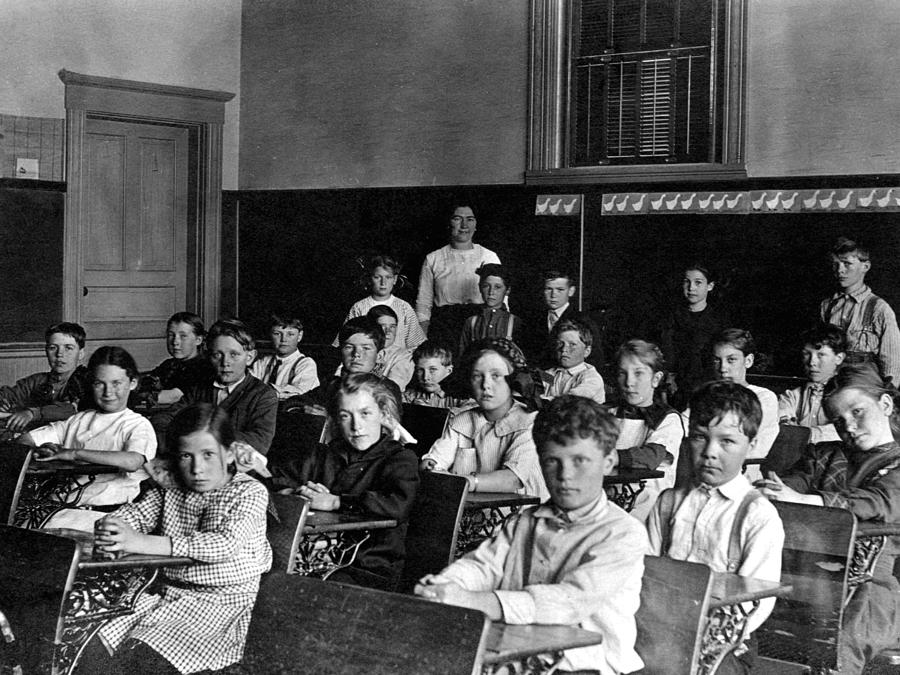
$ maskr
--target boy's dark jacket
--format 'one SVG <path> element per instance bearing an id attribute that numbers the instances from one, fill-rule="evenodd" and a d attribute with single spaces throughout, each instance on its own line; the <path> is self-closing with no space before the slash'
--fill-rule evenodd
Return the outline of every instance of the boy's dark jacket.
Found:
<path id="1" fill-rule="evenodd" d="M 273 483 L 276 488 L 292 487 L 297 488 L 309 481 L 322 483 L 341 498 L 341 511 L 365 513 L 399 521 L 398 527 L 371 531 L 371 537 L 361 548 L 353 567 L 379 578 L 375 582 L 365 584 L 392 589 L 402 572 L 405 556 L 405 542 L 408 517 L 419 485 L 418 460 L 414 452 L 395 441 L 383 436 L 380 441 L 366 451 L 361 452 L 354 449 L 342 438 L 325 445 L 320 444 L 311 452 L 289 464 L 274 468 Z"/>

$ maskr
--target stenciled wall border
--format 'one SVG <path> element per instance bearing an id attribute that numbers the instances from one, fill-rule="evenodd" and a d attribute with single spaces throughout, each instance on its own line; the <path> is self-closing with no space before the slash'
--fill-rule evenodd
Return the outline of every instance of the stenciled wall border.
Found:
<path id="1" fill-rule="evenodd" d="M 627 216 L 666 213 L 723 214 L 846 212 L 900 211 L 900 187 L 879 187 L 873 188 L 794 190 L 718 191 L 706 192 L 677 191 L 654 193 L 608 193 L 603 196 L 601 216 Z"/>

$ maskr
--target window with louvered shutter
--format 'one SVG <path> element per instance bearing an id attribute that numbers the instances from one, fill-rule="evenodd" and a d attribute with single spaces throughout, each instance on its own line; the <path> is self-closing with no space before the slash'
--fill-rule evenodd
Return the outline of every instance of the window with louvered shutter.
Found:
<path id="1" fill-rule="evenodd" d="M 716 115 L 710 103 L 710 81 L 714 3 L 709 0 L 580 0 L 574 8 L 572 78 L 575 85 L 575 100 L 570 113 L 571 140 L 570 145 L 571 165 L 580 166 L 622 163 L 699 162 L 713 161 L 709 154 L 715 147 L 711 141 Z"/>
<path id="2" fill-rule="evenodd" d="M 528 179 L 551 171 L 554 178 L 564 175 L 588 176 L 591 166 L 607 172 L 618 166 L 646 165 L 648 172 L 660 172 L 670 165 L 697 165 L 697 174 L 708 174 L 714 164 L 734 173 L 743 173 L 743 28 L 745 20 L 745 0 L 532 0 L 533 13 L 531 130 Z"/>

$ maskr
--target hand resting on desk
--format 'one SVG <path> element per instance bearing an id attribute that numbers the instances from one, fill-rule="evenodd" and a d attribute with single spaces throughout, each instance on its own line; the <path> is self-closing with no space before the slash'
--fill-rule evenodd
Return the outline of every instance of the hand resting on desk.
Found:
<path id="1" fill-rule="evenodd" d="M 314 510 L 327 511 L 334 511 L 340 509 L 340 497 L 331 493 L 325 485 L 311 481 L 308 481 L 305 485 L 300 487 L 298 491 L 300 495 L 310 501 L 310 508 Z"/>
<path id="2" fill-rule="evenodd" d="M 414 593 L 419 596 L 430 601 L 442 604 L 448 604 L 477 610 L 483 612 L 492 620 L 499 620 L 503 618 L 502 607 L 495 594 L 491 591 L 470 591 L 440 574 L 429 574 L 424 576 L 414 588 Z"/>
<path id="3" fill-rule="evenodd" d="M 38 461 L 63 460 L 72 461 L 76 461 L 75 450 L 62 448 L 60 445 L 53 443 L 46 443 L 36 448 L 34 452 L 35 458 Z"/>
<path id="4" fill-rule="evenodd" d="M 125 554 L 132 553 L 152 555 L 172 555 L 172 548 L 171 539 L 167 536 L 150 535 L 141 533 L 135 530 L 122 519 L 115 516 L 107 516 L 95 522 L 94 545 L 97 550 L 109 553 L 118 553 Z"/>

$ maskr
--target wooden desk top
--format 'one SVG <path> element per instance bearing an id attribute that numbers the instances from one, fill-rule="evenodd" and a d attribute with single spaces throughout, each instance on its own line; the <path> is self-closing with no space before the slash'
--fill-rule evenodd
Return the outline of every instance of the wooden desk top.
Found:
<path id="1" fill-rule="evenodd" d="M 470 510 L 511 506 L 522 506 L 535 505 L 540 503 L 540 499 L 535 496 L 515 493 L 495 492 L 471 492 L 466 494 L 465 509 Z"/>
<path id="2" fill-rule="evenodd" d="M 351 514 L 339 512 L 319 511 L 310 511 L 304 524 L 303 533 L 351 531 L 357 530 L 386 529 L 398 526 L 398 521 L 368 514 Z"/>
<path id="3" fill-rule="evenodd" d="M 115 559 L 93 558 L 93 534 L 85 531 L 65 528 L 43 530 L 49 534 L 66 537 L 77 541 L 81 550 L 81 558 L 78 564 L 79 571 L 90 571 L 141 568 L 154 568 L 187 566 L 194 563 L 194 560 L 188 557 L 135 554 L 128 554 Z"/>
<path id="4" fill-rule="evenodd" d="M 663 471 L 640 468 L 630 468 L 626 469 L 615 469 L 604 477 L 604 486 L 638 482 L 642 480 L 658 479 L 664 476 Z"/>
<path id="5" fill-rule="evenodd" d="M 732 605 L 743 602 L 758 600 L 770 597 L 780 597 L 790 594 L 793 590 L 793 584 L 783 582 L 776 582 L 741 576 L 731 573 L 713 572 L 713 584 L 710 597 L 710 609 Z"/>
<path id="6" fill-rule="evenodd" d="M 486 648 L 483 661 L 486 664 L 495 664 L 520 660 L 532 655 L 600 644 L 602 640 L 602 634 L 567 625 L 515 625 L 498 622 L 493 622 L 490 627 L 486 642 Z"/>
<path id="7" fill-rule="evenodd" d="M 887 536 L 893 536 L 900 535 L 900 523 L 890 523 L 867 521 L 857 521 L 856 538 L 866 537 Z"/>
<path id="8" fill-rule="evenodd" d="M 93 475 L 119 473 L 119 469 L 109 465 L 53 459 L 54 460 L 41 461 L 33 460 L 29 465 L 26 473 L 34 475 L 47 475 L 51 474 L 68 475 Z"/>

